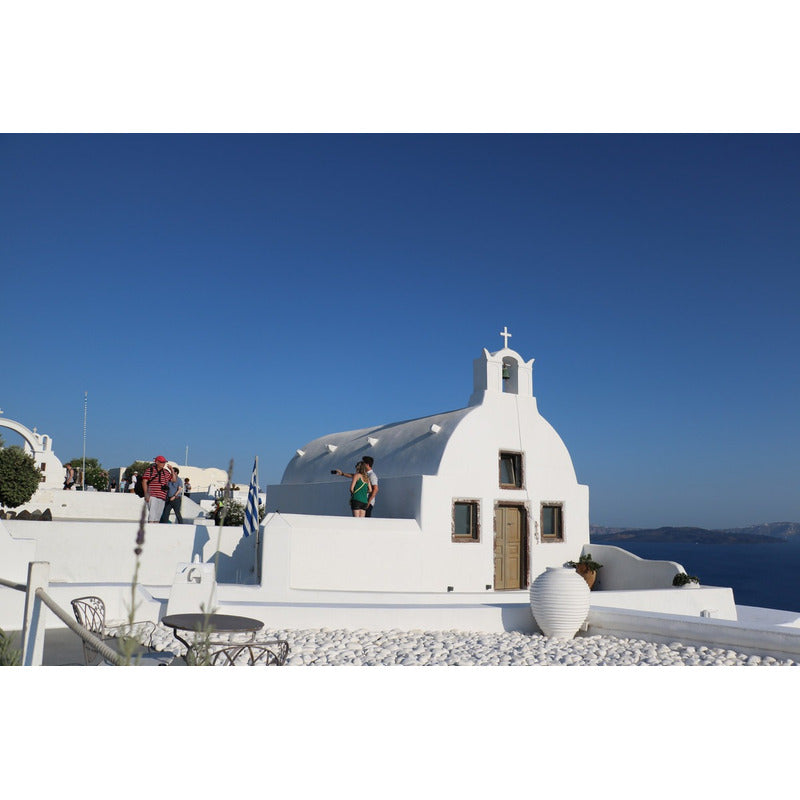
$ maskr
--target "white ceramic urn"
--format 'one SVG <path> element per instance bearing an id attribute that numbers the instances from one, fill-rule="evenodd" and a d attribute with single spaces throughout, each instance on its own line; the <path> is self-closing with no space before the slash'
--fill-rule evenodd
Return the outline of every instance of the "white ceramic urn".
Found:
<path id="1" fill-rule="evenodd" d="M 566 639 L 571 639 L 587 618 L 590 604 L 590 590 L 584 578 L 577 573 L 574 568 L 562 567 L 547 567 L 545 571 L 535 579 L 530 588 L 530 599 L 531 609 L 535 620 L 545 636 Z"/>

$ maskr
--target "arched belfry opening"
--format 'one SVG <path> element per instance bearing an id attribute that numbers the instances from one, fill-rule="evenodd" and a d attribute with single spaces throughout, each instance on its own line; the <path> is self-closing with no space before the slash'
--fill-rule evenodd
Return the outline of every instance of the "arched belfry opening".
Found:
<path id="1" fill-rule="evenodd" d="M 509 356 L 504 356 L 502 360 L 502 392 L 510 394 L 519 394 L 519 365 L 516 358 Z"/>

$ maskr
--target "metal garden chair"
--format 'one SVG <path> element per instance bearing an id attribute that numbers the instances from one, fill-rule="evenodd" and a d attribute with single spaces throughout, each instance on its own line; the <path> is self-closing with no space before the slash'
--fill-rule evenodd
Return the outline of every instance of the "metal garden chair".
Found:
<path id="1" fill-rule="evenodd" d="M 211 666 L 280 666 L 284 665 L 289 651 L 289 644 L 285 641 L 270 641 L 268 642 L 251 642 L 240 644 L 227 645 L 223 647 L 212 649 L 209 656 Z"/>
<path id="2" fill-rule="evenodd" d="M 79 624 L 103 641 L 113 640 L 120 635 L 128 634 L 137 636 L 142 633 L 146 633 L 146 643 L 142 646 L 148 651 L 152 650 L 152 638 L 157 629 L 156 624 L 150 621 L 134 622 L 132 627 L 129 623 L 112 626 L 106 625 L 106 611 L 104 601 L 98 596 L 84 596 L 71 601 L 74 614 Z M 93 665 L 102 659 L 98 651 L 87 642 L 82 640 L 85 665 Z"/>

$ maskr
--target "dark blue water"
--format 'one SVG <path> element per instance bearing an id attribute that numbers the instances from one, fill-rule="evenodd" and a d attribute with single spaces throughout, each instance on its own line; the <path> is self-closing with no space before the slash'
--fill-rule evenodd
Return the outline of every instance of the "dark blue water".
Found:
<path id="1" fill-rule="evenodd" d="M 717 544 L 642 542 L 620 542 L 619 546 L 642 558 L 675 561 L 682 564 L 688 574 L 697 576 L 704 585 L 728 586 L 733 589 L 736 604 L 800 612 L 800 542 L 790 541 L 772 544 Z"/>

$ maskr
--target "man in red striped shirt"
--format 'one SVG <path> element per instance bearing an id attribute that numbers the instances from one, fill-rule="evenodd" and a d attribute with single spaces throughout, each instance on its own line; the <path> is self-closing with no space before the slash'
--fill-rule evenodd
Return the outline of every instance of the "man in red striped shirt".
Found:
<path id="1" fill-rule="evenodd" d="M 167 496 L 167 485 L 173 478 L 171 470 L 166 465 L 166 460 L 164 456 L 160 455 L 155 458 L 153 463 L 144 472 L 141 478 L 143 483 L 144 497 L 148 506 L 148 522 L 160 522 L 161 517 Z"/>

